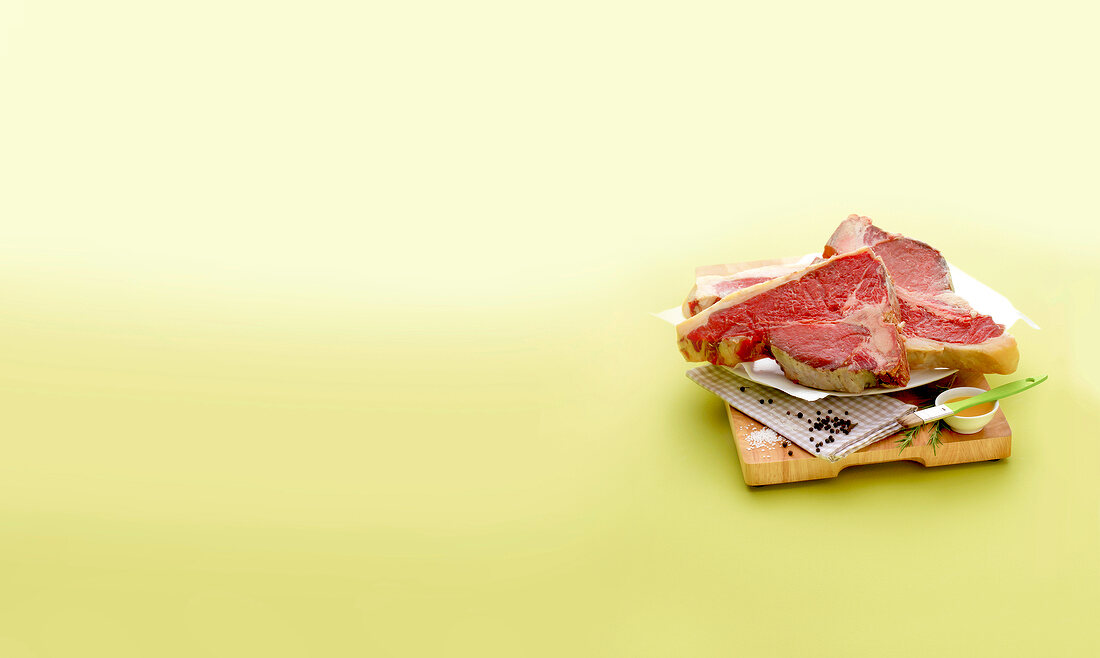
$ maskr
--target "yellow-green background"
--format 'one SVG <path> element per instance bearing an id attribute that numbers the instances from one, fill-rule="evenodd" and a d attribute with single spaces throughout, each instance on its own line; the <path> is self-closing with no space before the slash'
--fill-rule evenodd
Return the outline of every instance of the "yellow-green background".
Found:
<path id="1" fill-rule="evenodd" d="M 1097 353 L 1097 15 L 1088 3 L 781 3 L 61 2 L 41 0 L 0 4 L 0 657 L 44 656 L 1097 655 L 1100 539 Z M 812 252 L 850 211 L 934 244 L 963 269 L 1007 294 L 1044 329 L 1017 326 L 1021 376 L 1049 373 L 1049 383 L 1003 404 L 1014 431 L 1013 457 L 1002 462 L 926 470 L 910 463 L 848 470 L 837 480 L 756 490 L 744 486 L 720 402 L 685 379 L 670 327 L 646 315 L 681 301 L 696 265 Z"/>

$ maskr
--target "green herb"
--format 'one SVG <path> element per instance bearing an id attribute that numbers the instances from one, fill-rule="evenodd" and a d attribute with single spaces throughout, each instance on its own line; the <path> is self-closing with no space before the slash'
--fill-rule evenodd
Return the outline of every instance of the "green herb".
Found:
<path id="1" fill-rule="evenodd" d="M 927 444 L 931 447 L 935 456 L 938 447 L 942 446 L 941 436 L 942 428 L 942 420 L 938 420 L 929 424 L 929 436 Z M 903 436 L 895 440 L 899 447 L 899 455 L 912 444 L 917 435 L 925 425 L 918 425 L 906 431 Z"/>
<path id="2" fill-rule="evenodd" d="M 917 425 L 906 431 L 903 436 L 898 438 L 895 443 L 899 444 L 899 455 L 908 447 L 911 445 L 916 435 L 923 426 L 921 425 Z"/>
<path id="3" fill-rule="evenodd" d="M 929 433 L 928 445 L 931 446 L 934 456 L 936 453 L 937 447 L 943 445 L 940 436 L 942 429 L 942 420 L 936 420 L 931 426 Z"/>

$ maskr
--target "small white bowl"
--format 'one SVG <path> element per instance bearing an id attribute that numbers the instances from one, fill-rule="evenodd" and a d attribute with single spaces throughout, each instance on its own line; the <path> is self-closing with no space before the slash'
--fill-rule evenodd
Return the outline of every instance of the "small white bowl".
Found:
<path id="1" fill-rule="evenodd" d="M 969 417 L 952 415 L 945 418 L 945 422 L 956 432 L 962 434 L 972 434 L 981 431 L 992 419 L 999 408 L 999 401 L 994 401 L 993 410 L 980 416 Z M 969 397 L 988 392 L 984 389 L 973 387 L 958 387 L 945 390 L 937 396 L 935 402 L 937 406 L 943 404 L 948 400 L 964 396 Z"/>

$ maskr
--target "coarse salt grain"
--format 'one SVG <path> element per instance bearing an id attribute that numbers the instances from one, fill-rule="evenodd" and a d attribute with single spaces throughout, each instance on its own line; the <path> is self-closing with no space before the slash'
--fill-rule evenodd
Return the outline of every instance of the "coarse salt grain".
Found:
<path id="1" fill-rule="evenodd" d="M 773 448 L 782 439 L 775 431 L 769 428 L 763 428 L 752 432 L 746 437 L 748 449 Z"/>

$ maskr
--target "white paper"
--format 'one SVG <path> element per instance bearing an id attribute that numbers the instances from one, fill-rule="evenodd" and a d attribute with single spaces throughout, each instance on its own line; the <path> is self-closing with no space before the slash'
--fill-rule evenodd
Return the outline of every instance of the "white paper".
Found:
<path id="1" fill-rule="evenodd" d="M 1004 296 L 978 281 L 955 266 L 948 262 L 955 293 L 968 301 L 973 308 L 984 314 L 989 315 L 998 323 L 1004 325 L 1007 331 L 1020 319 L 1034 329 L 1041 329 L 1038 325 L 1025 315 L 1014 307 L 1012 303 Z"/>
<path id="2" fill-rule="evenodd" d="M 757 382 L 783 391 L 793 396 L 810 401 L 829 396 L 841 397 L 871 395 L 903 390 L 935 381 L 957 371 L 943 368 L 911 371 L 910 382 L 908 386 L 891 388 L 878 387 L 857 393 L 827 391 L 806 387 L 795 383 L 783 376 L 781 368 L 773 359 L 761 359 L 753 362 L 739 364 L 732 369 L 737 374 Z M 1017 309 L 1006 297 L 980 282 L 948 262 L 955 293 L 966 300 L 977 311 L 991 316 L 995 321 L 1009 329 L 1020 319 L 1036 330 L 1041 327 Z M 674 325 L 684 321 L 681 305 L 651 315 Z M 797 261 L 802 264 L 809 264 L 817 254 L 807 254 Z"/>

